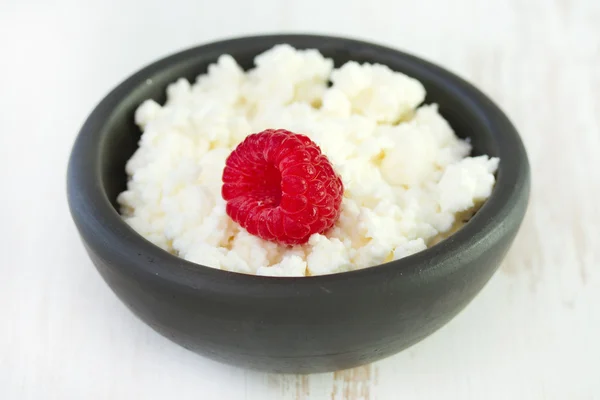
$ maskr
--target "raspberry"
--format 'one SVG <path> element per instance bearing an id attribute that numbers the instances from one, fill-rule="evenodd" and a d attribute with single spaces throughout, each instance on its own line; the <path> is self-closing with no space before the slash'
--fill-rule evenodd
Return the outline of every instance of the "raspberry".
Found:
<path id="1" fill-rule="evenodd" d="M 276 130 L 270 129 L 262 132 L 249 135 L 227 158 L 223 174 L 222 196 L 227 203 L 226 212 L 236 222 L 250 233 L 263 239 L 289 245 L 306 243 L 313 233 L 322 233 L 331 228 L 339 216 L 344 186 L 326 156 L 322 154 L 320 148 L 306 136 L 293 133 L 282 129 Z"/>

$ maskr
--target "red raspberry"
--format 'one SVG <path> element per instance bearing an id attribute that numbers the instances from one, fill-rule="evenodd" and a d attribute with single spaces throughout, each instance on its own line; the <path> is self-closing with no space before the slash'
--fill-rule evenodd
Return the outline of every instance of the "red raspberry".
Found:
<path id="1" fill-rule="evenodd" d="M 222 196 L 227 203 L 226 212 L 235 221 L 250 233 L 263 239 L 289 245 L 306 243 L 313 233 L 322 233 L 332 227 L 339 216 L 344 184 L 334 171 L 330 162 L 317 145 L 304 135 L 296 134 L 283 129 L 275 130 L 270 129 L 259 133 L 249 135 L 227 158 L 223 174 Z"/>

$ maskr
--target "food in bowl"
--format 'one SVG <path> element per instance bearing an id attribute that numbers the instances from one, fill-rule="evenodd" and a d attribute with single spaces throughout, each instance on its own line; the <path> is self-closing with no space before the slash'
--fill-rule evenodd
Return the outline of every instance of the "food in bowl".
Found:
<path id="1" fill-rule="evenodd" d="M 117 197 L 123 218 L 135 230 L 156 245 L 186 260 L 209 267 L 242 273 L 272 276 L 302 276 L 331 274 L 375 266 L 421 251 L 457 229 L 491 194 L 499 159 L 484 155 L 471 158 L 470 141 L 458 138 L 434 104 L 423 105 L 426 90 L 419 81 L 379 64 L 348 62 L 338 68 L 316 50 L 297 50 L 288 45 L 278 45 L 256 57 L 254 68 L 245 73 L 231 56 L 223 55 L 193 84 L 182 78 L 167 87 L 167 102 L 162 106 L 152 100 L 145 101 L 136 111 L 135 120 L 143 132 L 137 150 L 125 166 L 129 179 L 126 190 Z M 331 224 L 311 234 L 296 234 L 299 244 L 286 239 L 288 232 L 265 238 L 253 224 L 248 230 L 248 218 L 255 218 L 257 213 L 247 209 L 243 217 L 232 218 L 223 181 L 229 179 L 224 168 L 231 155 L 250 136 L 268 130 L 284 130 L 286 135 L 301 135 L 313 143 L 340 179 L 340 203 Z M 284 207 L 275 201 L 270 208 Z"/>
<path id="2" fill-rule="evenodd" d="M 514 240 L 527 208 L 530 185 L 530 174 L 527 154 L 517 131 L 502 110 L 476 88 L 439 66 L 390 48 L 351 39 L 309 35 L 272 35 L 237 38 L 191 48 L 157 61 L 137 71 L 118 85 L 93 109 L 80 130 L 70 156 L 67 178 L 69 208 L 79 235 L 97 271 L 111 289 L 134 314 L 159 333 L 189 350 L 218 361 L 242 367 L 282 373 L 314 373 L 345 369 L 373 362 L 406 349 L 442 327 L 474 299 L 498 268 Z M 493 191 L 477 214 L 460 230 L 431 249 L 375 267 L 328 275 L 271 279 L 199 266 L 161 249 L 134 232 L 118 213 L 117 197 L 126 187 L 125 163 L 139 147 L 140 131 L 133 122 L 135 109 L 147 99 L 153 99 L 162 104 L 166 87 L 180 76 L 192 80 L 222 54 L 231 54 L 246 70 L 251 66 L 255 56 L 280 43 L 288 43 L 296 48 L 316 48 L 340 66 L 349 61 L 380 63 L 420 80 L 427 88 L 427 102 L 439 104 L 441 112 L 460 137 L 470 137 L 474 155 L 487 154 L 502 160 Z"/>

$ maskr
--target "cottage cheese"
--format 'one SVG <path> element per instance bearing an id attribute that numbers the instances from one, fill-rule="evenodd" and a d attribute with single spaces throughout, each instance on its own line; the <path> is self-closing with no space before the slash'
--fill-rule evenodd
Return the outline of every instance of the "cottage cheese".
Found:
<path id="1" fill-rule="evenodd" d="M 490 195 L 495 182 L 494 176 L 499 160 L 485 156 L 469 157 L 471 147 L 468 141 L 460 140 L 439 113 L 436 105 L 421 105 L 426 93 L 420 82 L 385 66 L 349 62 L 337 69 L 316 50 L 296 50 L 287 45 L 279 45 L 256 57 L 254 69 L 245 73 L 231 56 L 224 55 L 192 84 L 183 78 L 168 86 L 166 103 L 162 106 L 151 100 L 146 101 L 136 110 L 135 121 L 143 131 L 138 149 L 125 166 L 129 179 L 127 190 L 118 197 L 125 222 L 156 245 L 189 261 L 210 267 L 243 273 L 273 276 L 297 276 L 329 274 L 363 268 L 402 258 L 425 249 L 461 222 L 459 216 L 474 209 Z M 303 246 L 284 247 L 248 234 L 227 216 L 221 193 L 221 177 L 227 155 L 248 135 L 269 128 L 282 128 L 307 135 L 320 146 L 342 178 L 345 188 L 340 219 L 326 235 L 316 234 Z"/>

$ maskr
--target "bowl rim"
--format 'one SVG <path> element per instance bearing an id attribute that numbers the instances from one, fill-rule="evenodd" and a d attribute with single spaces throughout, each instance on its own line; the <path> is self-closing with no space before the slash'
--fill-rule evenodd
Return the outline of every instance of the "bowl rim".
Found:
<path id="1" fill-rule="evenodd" d="M 529 165 L 524 146 L 515 128 L 500 108 L 478 89 L 458 76 L 430 62 L 396 49 L 355 39 L 333 36 L 298 34 L 271 34 L 239 37 L 212 42 L 174 53 L 149 64 L 128 77 L 105 96 L 89 115 L 81 128 L 73 146 L 67 170 L 67 196 L 72 217 L 86 246 L 93 248 L 98 255 L 131 276 L 161 285 L 175 286 L 182 290 L 205 291 L 226 295 L 272 297 L 305 296 L 329 294 L 343 286 L 381 284 L 381 280 L 399 278 L 410 284 L 420 281 L 424 277 L 442 277 L 455 271 L 464 263 L 481 255 L 515 225 L 520 225 L 526 204 L 529 196 Z M 100 131 L 122 100 L 134 89 L 157 73 L 171 66 L 207 52 L 234 53 L 227 50 L 265 43 L 288 43 L 297 48 L 308 48 L 298 43 L 313 44 L 317 49 L 320 43 L 343 48 L 351 47 L 367 54 L 376 54 L 419 69 L 438 85 L 451 87 L 456 96 L 456 101 L 462 101 L 475 111 L 496 139 L 500 164 L 496 184 L 490 196 L 472 219 L 458 231 L 439 243 L 422 251 L 404 258 L 368 268 L 326 275 L 302 277 L 267 277 L 220 270 L 187 261 L 172 254 L 151 243 L 126 224 L 111 204 L 101 183 L 98 144 L 102 138 Z"/>

